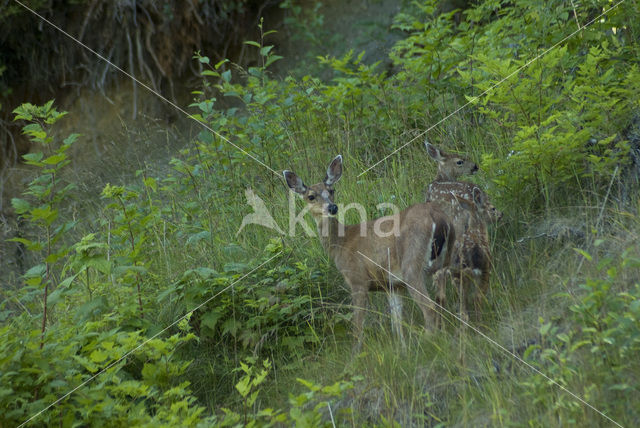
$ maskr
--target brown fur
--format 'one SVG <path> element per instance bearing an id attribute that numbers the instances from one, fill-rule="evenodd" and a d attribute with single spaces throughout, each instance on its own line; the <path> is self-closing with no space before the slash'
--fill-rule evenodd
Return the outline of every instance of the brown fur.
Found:
<path id="1" fill-rule="evenodd" d="M 490 203 L 485 192 L 472 183 L 457 181 L 463 172 L 473 173 L 478 169 L 469 161 L 460 162 L 460 158 L 443 152 L 428 144 L 427 149 L 431 157 L 438 162 L 438 173 L 435 180 L 430 184 L 426 197 L 426 201 L 434 203 L 447 215 L 453 225 L 455 239 L 453 243 L 451 264 L 434 275 L 434 282 L 437 286 L 437 302 L 444 306 L 446 280 L 449 275 L 458 285 L 461 303 L 460 309 L 463 317 L 467 318 L 463 294 L 474 284 L 476 284 L 475 307 L 478 312 L 480 300 L 488 289 L 491 269 L 491 257 L 487 225 L 491 222 L 497 222 L 503 214 Z M 460 167 L 467 165 L 465 169 Z"/>
<path id="2" fill-rule="evenodd" d="M 401 287 L 406 289 L 422 310 L 426 329 L 430 330 L 434 323 L 435 313 L 432 301 L 428 297 L 425 285 L 426 276 L 450 264 L 451 253 L 449 244 L 453 239 L 454 230 L 445 214 L 432 203 L 416 204 L 399 213 L 397 220 L 399 226 L 397 235 L 381 236 L 375 231 L 390 232 L 393 216 L 387 216 L 361 224 L 343 225 L 330 213 L 333 209 L 333 184 L 340 178 L 342 171 L 342 161 L 340 155 L 329 165 L 325 181 L 307 187 L 296 174 L 290 171 L 284 171 L 288 186 L 305 199 L 316 222 L 322 244 L 351 289 L 352 297 L 354 331 L 360 341 L 369 292 L 377 290 L 393 292 L 390 288 Z M 360 230 L 364 226 L 364 235 Z"/>
<path id="3" fill-rule="evenodd" d="M 445 287 L 447 275 L 451 277 L 453 281 L 458 283 L 459 287 L 460 309 L 461 315 L 466 321 L 468 317 L 466 307 L 465 294 L 473 289 L 475 293 L 474 300 L 474 306 L 477 314 L 482 299 L 488 290 L 492 263 L 487 228 L 488 207 L 494 207 L 489 203 L 483 200 L 477 192 L 474 199 L 475 209 L 464 200 L 458 201 L 471 213 L 467 217 L 467 225 L 462 239 L 454 243 L 454 254 L 451 260 L 451 265 L 437 272 L 434 279 L 438 289 L 438 299 L 443 305 L 445 298 Z"/>
<path id="4" fill-rule="evenodd" d="M 438 163 L 438 171 L 436 176 L 433 181 L 435 182 L 446 181 L 454 181 L 464 175 L 474 174 L 478 170 L 478 166 L 471 161 L 463 158 L 456 155 L 447 153 L 429 143 L 425 143 L 425 146 L 430 157 Z"/>

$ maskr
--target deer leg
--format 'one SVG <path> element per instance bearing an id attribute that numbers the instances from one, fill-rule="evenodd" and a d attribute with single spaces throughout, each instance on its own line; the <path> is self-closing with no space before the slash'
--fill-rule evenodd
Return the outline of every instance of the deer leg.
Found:
<path id="1" fill-rule="evenodd" d="M 436 328 L 444 328 L 443 313 L 442 308 L 444 308 L 446 301 L 446 283 L 448 271 L 447 267 L 439 270 L 433 275 L 433 283 L 437 291 L 435 302 L 440 308 L 439 314 L 436 318 Z"/>
<path id="2" fill-rule="evenodd" d="M 469 316 L 466 309 L 466 302 L 465 291 L 469 286 L 472 281 L 471 278 L 472 273 L 469 268 L 464 268 L 460 270 L 459 287 L 459 295 L 460 305 L 459 309 L 461 322 L 463 320 L 463 325 L 469 321 Z"/>
<path id="3" fill-rule="evenodd" d="M 359 347 L 362 341 L 363 327 L 365 312 L 367 304 L 367 300 L 368 296 L 367 291 L 358 290 L 358 291 L 352 289 L 352 298 L 353 316 L 352 320 L 354 332 L 356 339 L 358 347 Z"/>
<path id="4" fill-rule="evenodd" d="M 402 303 L 401 296 L 397 292 L 391 291 L 387 295 L 391 313 L 392 331 L 400 340 L 403 348 L 406 348 L 406 346 L 403 334 L 402 323 Z"/>
<path id="5" fill-rule="evenodd" d="M 425 283 L 425 271 L 421 269 L 415 269 L 412 267 L 403 272 L 403 279 L 411 296 L 419 306 L 423 314 L 425 326 L 425 330 L 431 331 L 436 324 L 436 313 L 433 301 L 429 298 Z"/>

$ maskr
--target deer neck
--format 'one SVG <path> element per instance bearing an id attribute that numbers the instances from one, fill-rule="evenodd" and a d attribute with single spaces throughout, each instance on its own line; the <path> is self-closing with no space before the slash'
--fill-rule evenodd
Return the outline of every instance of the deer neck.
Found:
<path id="1" fill-rule="evenodd" d="M 442 171 L 438 171 L 436 176 L 433 181 L 434 182 L 452 182 L 456 181 L 456 179 L 452 177 L 449 177 L 446 173 Z"/>
<path id="2" fill-rule="evenodd" d="M 318 234 L 322 245 L 331 257 L 333 260 L 337 256 L 343 246 L 345 240 L 344 231 L 344 226 L 338 221 L 336 217 L 330 216 L 326 217 L 318 216 L 313 216 L 316 222 Z"/>

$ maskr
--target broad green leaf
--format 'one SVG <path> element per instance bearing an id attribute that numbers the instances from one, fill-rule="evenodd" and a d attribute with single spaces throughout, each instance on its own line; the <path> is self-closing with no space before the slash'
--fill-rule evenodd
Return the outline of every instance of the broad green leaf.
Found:
<path id="1" fill-rule="evenodd" d="M 268 45 L 270 46 L 265 46 L 260 49 L 260 55 L 263 56 L 267 56 L 272 49 L 273 47 L 273 45 Z"/>
<path id="2" fill-rule="evenodd" d="M 222 317 L 222 313 L 215 310 L 210 310 L 203 314 L 201 318 L 201 323 L 212 331 L 214 331 L 218 321 Z"/>
<path id="3" fill-rule="evenodd" d="M 102 350 L 94 350 L 90 355 L 89 357 L 93 363 L 100 363 L 104 361 L 108 358 L 108 353 Z"/>
<path id="4" fill-rule="evenodd" d="M 265 63 L 265 67 L 268 67 L 273 63 L 283 58 L 283 56 L 275 55 L 270 55 Z"/>
<path id="5" fill-rule="evenodd" d="M 43 157 L 44 156 L 42 152 L 38 152 L 34 153 L 28 153 L 24 155 L 23 154 L 23 159 L 24 159 L 29 162 L 36 163 L 40 161 Z"/>
<path id="6" fill-rule="evenodd" d="M 242 397 L 246 397 L 249 393 L 251 389 L 250 383 L 251 379 L 250 375 L 245 375 L 235 386 L 236 390 L 239 392 Z"/>
<path id="7" fill-rule="evenodd" d="M 48 157 L 41 162 L 48 165 L 55 165 L 63 161 L 67 158 L 66 154 L 57 154 Z"/>
<path id="8" fill-rule="evenodd" d="M 39 264 L 30 268 L 24 275 L 25 278 L 38 277 L 40 277 L 44 275 L 46 271 L 46 265 L 44 264 Z"/>
<path id="9" fill-rule="evenodd" d="M 31 205 L 26 201 L 22 199 L 16 198 L 12 198 L 11 203 L 13 207 L 17 214 L 22 214 L 30 210 L 31 209 Z"/>

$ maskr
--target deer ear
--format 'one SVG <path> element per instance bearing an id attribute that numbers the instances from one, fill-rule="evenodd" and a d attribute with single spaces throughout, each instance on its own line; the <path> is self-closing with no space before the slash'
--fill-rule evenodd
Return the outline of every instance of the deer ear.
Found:
<path id="1" fill-rule="evenodd" d="M 328 166 L 326 176 L 324 180 L 324 184 L 328 186 L 332 186 L 336 182 L 339 180 L 342 174 L 342 167 L 343 163 L 341 155 L 337 155 Z"/>
<path id="2" fill-rule="evenodd" d="M 307 187 L 306 187 L 301 179 L 293 172 L 286 169 L 283 173 L 284 177 L 289 188 L 297 193 L 303 194 L 307 191 Z"/>
<path id="3" fill-rule="evenodd" d="M 485 202 L 485 198 L 483 193 L 482 190 L 477 187 L 474 187 L 472 193 L 473 200 L 477 207 L 480 208 L 484 206 Z"/>
<path id="4" fill-rule="evenodd" d="M 433 145 L 426 141 L 425 140 L 425 145 L 427 152 L 428 153 L 430 157 L 439 162 L 443 160 L 443 157 L 439 149 Z"/>

